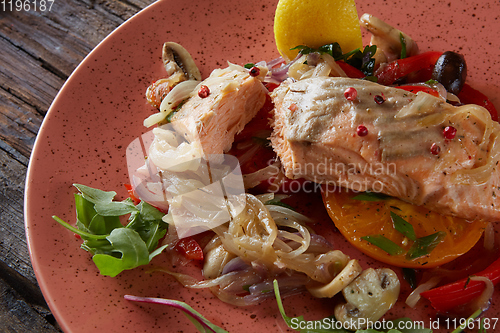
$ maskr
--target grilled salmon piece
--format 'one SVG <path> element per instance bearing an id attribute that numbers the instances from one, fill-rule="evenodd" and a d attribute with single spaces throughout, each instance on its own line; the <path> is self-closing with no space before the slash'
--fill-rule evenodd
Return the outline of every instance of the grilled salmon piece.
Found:
<path id="1" fill-rule="evenodd" d="M 267 91 L 260 79 L 249 75 L 249 71 L 240 66 L 230 64 L 226 69 L 215 69 L 207 79 L 200 83 L 197 89 L 202 86 L 208 87 L 208 96 L 204 97 L 196 91 L 194 95 L 190 98 L 172 118 L 174 128 L 176 123 L 187 128 L 190 133 L 195 133 L 199 138 L 205 154 L 221 154 L 228 151 L 233 143 L 235 134 L 239 133 L 244 127 L 257 113 L 265 103 Z"/>
<path id="2" fill-rule="evenodd" d="M 317 77 L 293 82 L 288 80 L 271 94 L 275 105 L 271 142 L 289 178 L 305 178 L 314 182 L 328 184 L 327 190 L 338 190 L 340 186 L 361 191 L 381 192 L 442 213 L 470 219 L 482 218 L 491 221 L 500 220 L 500 182 L 497 167 L 500 157 L 500 125 L 492 120 L 486 109 L 475 105 L 452 106 L 440 98 L 421 92 L 417 94 L 363 80 L 327 77 Z M 354 88 L 358 94 L 354 100 L 343 95 L 347 88 Z"/>

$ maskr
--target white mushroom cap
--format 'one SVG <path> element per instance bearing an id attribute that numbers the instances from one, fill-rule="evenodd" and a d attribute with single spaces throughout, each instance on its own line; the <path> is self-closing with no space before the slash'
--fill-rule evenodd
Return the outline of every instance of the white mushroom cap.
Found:
<path id="1" fill-rule="evenodd" d="M 388 268 L 378 269 L 369 268 L 360 275 L 342 291 L 344 297 L 347 302 L 336 306 L 334 310 L 334 314 L 336 319 L 342 322 L 351 329 L 365 329 L 368 323 L 372 323 L 378 320 L 394 305 L 398 298 L 400 290 L 400 282 L 395 272 Z"/>

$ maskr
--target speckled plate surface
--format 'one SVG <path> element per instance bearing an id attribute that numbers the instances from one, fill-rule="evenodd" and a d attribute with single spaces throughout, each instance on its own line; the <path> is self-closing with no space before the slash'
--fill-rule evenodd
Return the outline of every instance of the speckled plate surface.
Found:
<path id="1" fill-rule="evenodd" d="M 123 185 L 128 179 L 124 150 L 131 141 L 145 131 L 141 122 L 153 111 L 145 102 L 144 93 L 150 82 L 162 77 L 161 48 L 164 41 L 171 40 L 182 44 L 191 52 L 205 77 L 216 67 L 225 65 L 227 60 L 242 64 L 276 57 L 272 29 L 274 9 L 278 1 L 176 0 L 163 0 L 149 7 L 125 23 L 101 43 L 77 68 L 55 99 L 41 127 L 32 156 L 26 183 L 25 215 L 27 235 L 33 264 L 40 286 L 51 309 L 65 332 L 194 332 L 194 328 L 178 310 L 155 305 L 140 305 L 123 300 L 125 294 L 171 298 L 186 301 L 216 324 L 231 332 L 270 332 L 286 330 L 273 300 L 256 307 L 237 308 L 221 303 L 210 292 L 203 290 L 196 291 L 184 289 L 168 275 L 144 273 L 149 267 L 162 265 L 162 258 L 155 258 L 151 266 L 125 272 L 114 278 L 100 276 L 88 253 L 79 249 L 80 241 L 50 218 L 55 214 L 68 221 L 74 221 L 73 183 L 80 183 L 107 190 L 116 190 L 122 198 L 127 195 Z M 368 12 L 385 20 L 410 34 L 419 44 L 421 50 L 455 50 L 464 54 L 469 66 L 469 83 L 491 96 L 496 106 L 500 107 L 500 89 L 498 53 L 500 42 L 500 3 L 491 1 L 454 1 L 440 2 L 428 0 L 405 2 L 390 0 L 359 0 L 358 14 Z M 330 302 L 325 300 L 313 301 L 307 296 L 295 296 L 284 300 L 289 315 L 304 315 L 309 319 L 316 319 L 331 314 Z M 428 322 L 431 316 L 423 306 L 414 311 L 401 306 L 387 314 L 389 319 L 405 315 Z M 361 257 L 364 268 L 374 263 L 350 248 L 343 240 L 339 239 L 337 245 L 352 255 Z M 498 317 L 498 311 L 494 306 L 487 316 Z"/>

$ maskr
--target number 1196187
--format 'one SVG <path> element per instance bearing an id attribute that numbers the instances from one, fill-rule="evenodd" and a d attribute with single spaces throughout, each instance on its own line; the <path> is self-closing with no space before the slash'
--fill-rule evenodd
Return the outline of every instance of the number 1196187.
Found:
<path id="1" fill-rule="evenodd" d="M 40 12 L 50 11 L 55 0 L 0 0 L 0 7 L 4 11 L 42 11 Z"/>

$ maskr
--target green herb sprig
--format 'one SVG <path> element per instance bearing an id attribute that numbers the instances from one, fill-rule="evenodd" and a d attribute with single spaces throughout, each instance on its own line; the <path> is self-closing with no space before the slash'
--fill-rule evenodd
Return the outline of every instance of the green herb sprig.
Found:
<path id="1" fill-rule="evenodd" d="M 343 53 L 339 44 L 336 42 L 334 43 L 326 44 L 317 48 L 313 48 L 303 45 L 299 45 L 291 49 L 294 50 L 298 50 L 302 54 L 307 54 L 315 52 L 322 54 L 329 54 L 337 61 L 341 60 L 358 69 L 364 74 L 372 80 L 373 80 L 373 75 L 375 63 L 375 59 L 373 57 L 377 49 L 376 45 L 366 46 L 362 50 L 359 48 L 347 53 Z"/>

